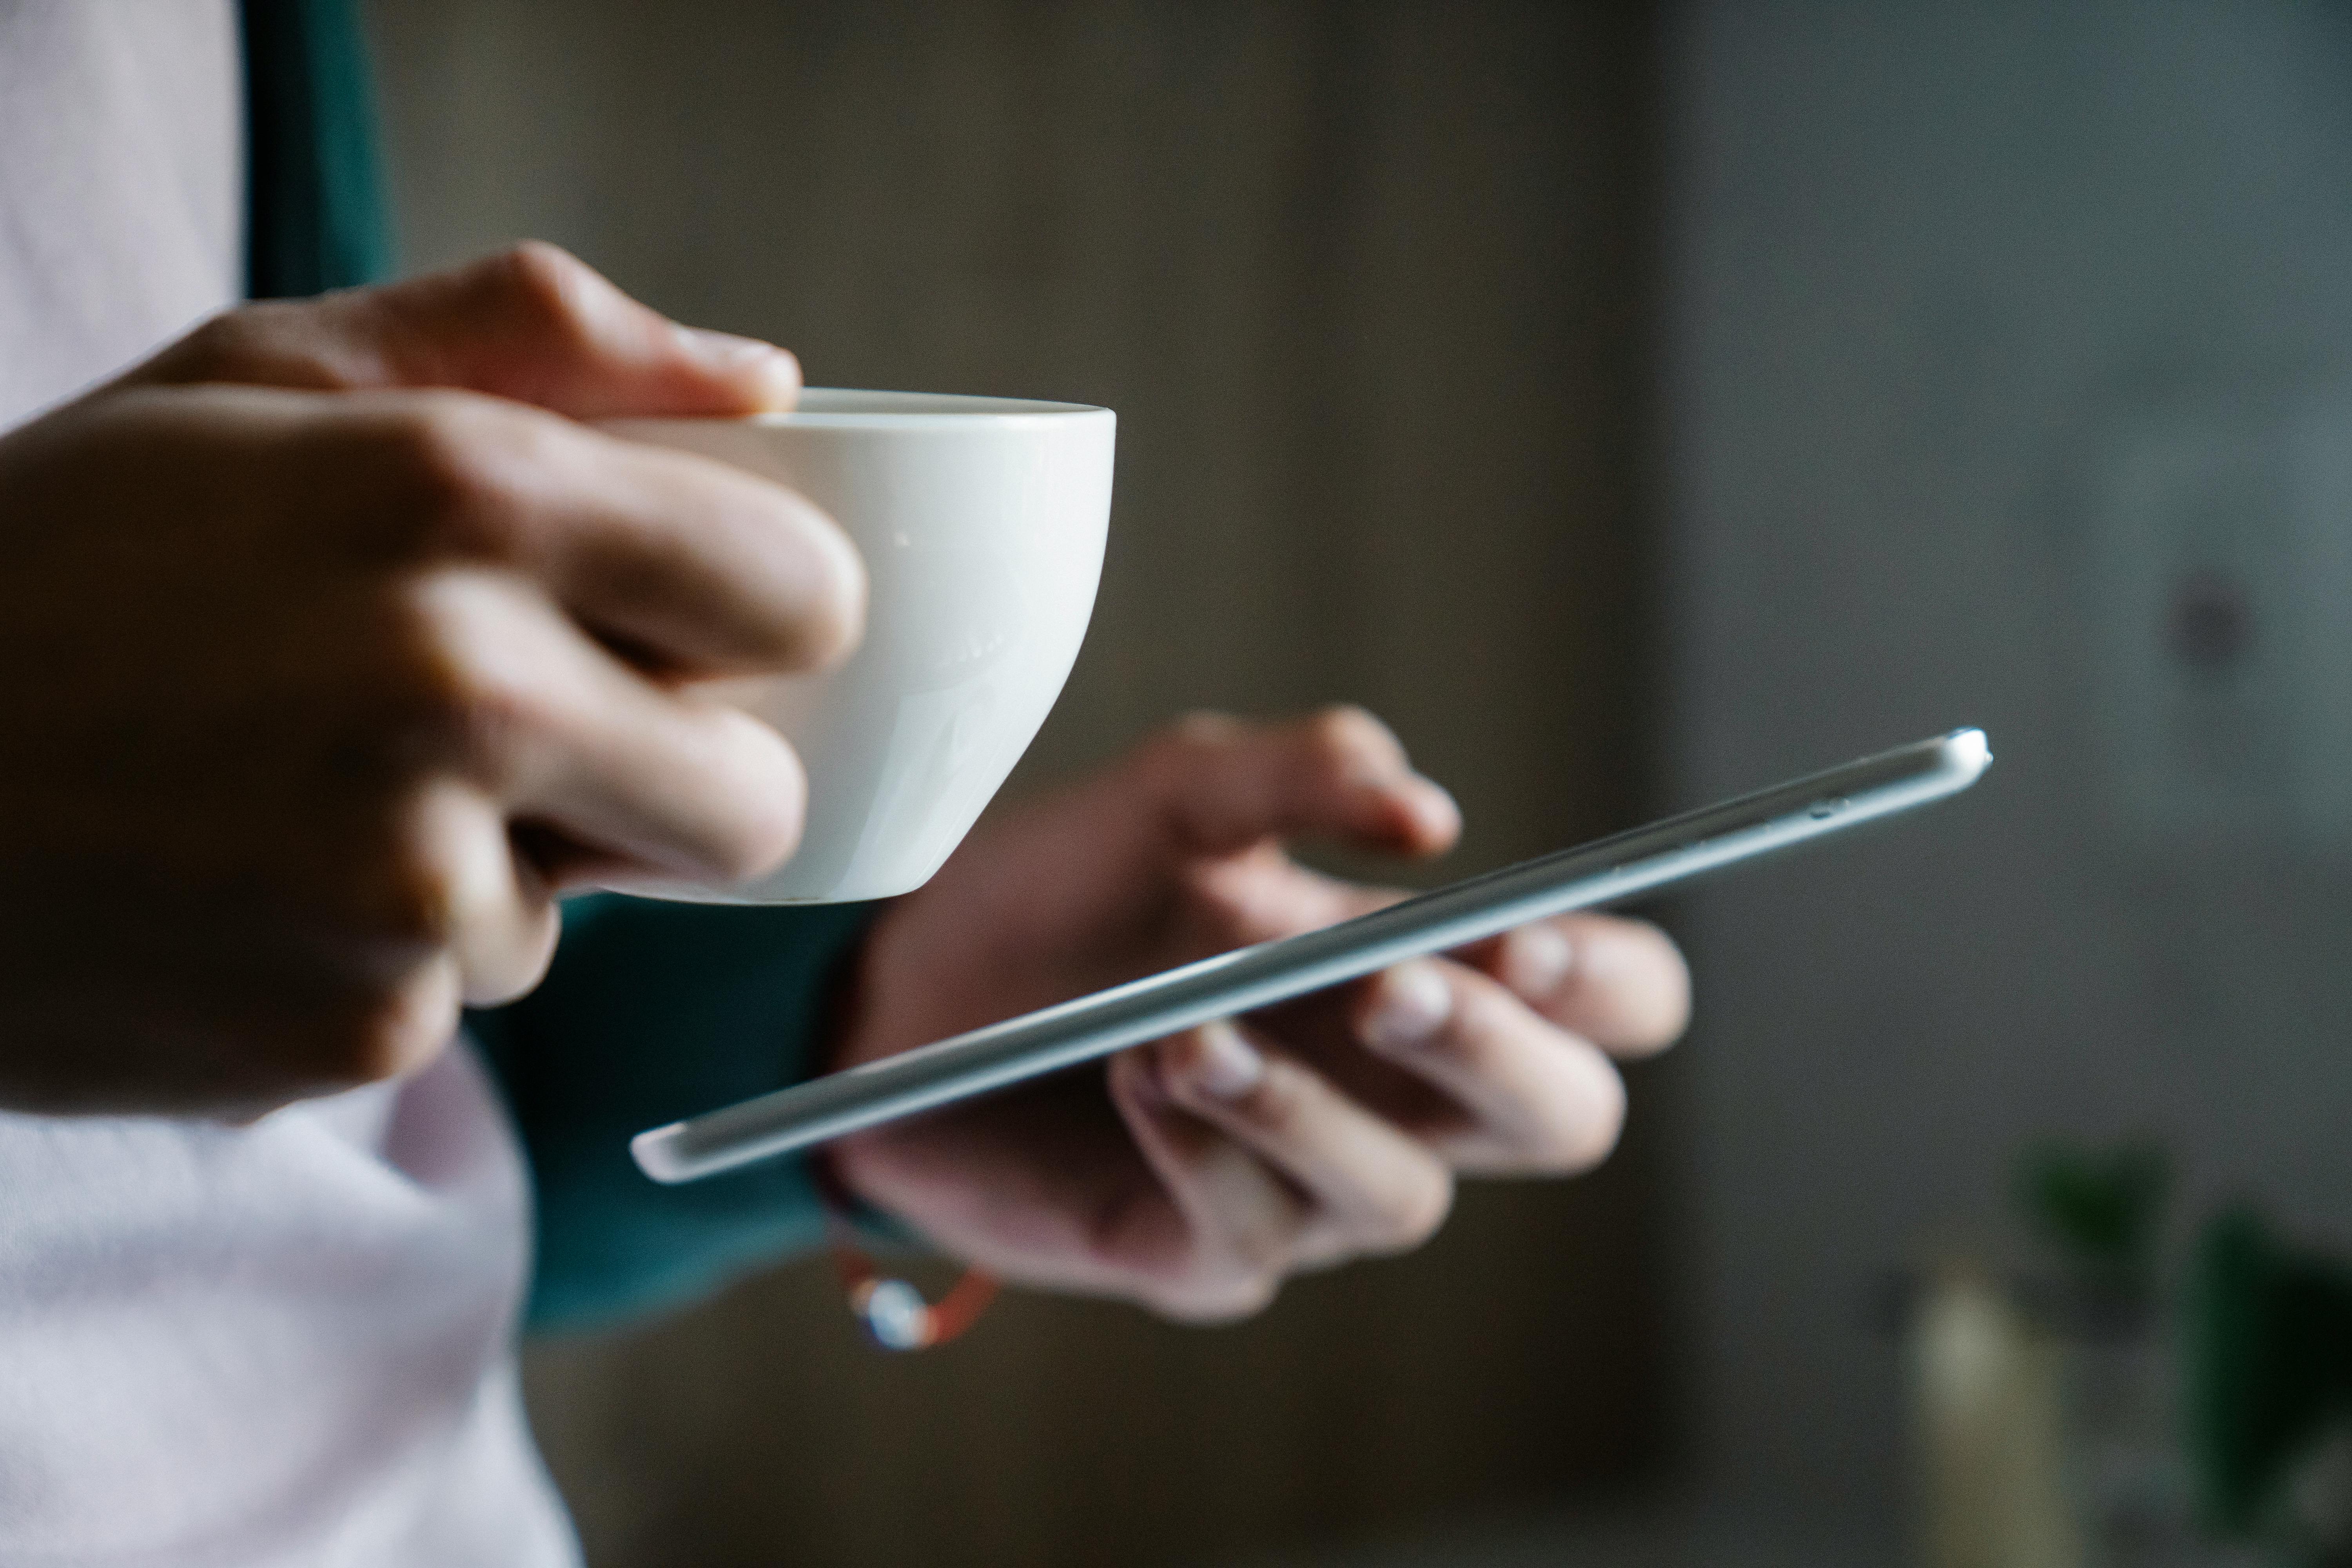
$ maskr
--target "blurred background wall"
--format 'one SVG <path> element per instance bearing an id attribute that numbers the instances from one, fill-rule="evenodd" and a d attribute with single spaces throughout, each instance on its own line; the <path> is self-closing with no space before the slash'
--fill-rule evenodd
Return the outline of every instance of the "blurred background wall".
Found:
<path id="1" fill-rule="evenodd" d="M 794 1267 L 646 1332 L 535 1352 L 533 1408 L 598 1563 L 1336 1561 L 1377 1537 L 1438 1542 L 1387 1562 L 1895 1562 L 1906 1500 L 1900 1362 L 1872 1306 L 1882 1278 L 1957 1235 L 1999 1235 L 2019 1148 L 2050 1133 L 2152 1132 L 2171 1147 L 2192 1207 L 2248 1193 L 2312 1236 L 2352 1234 L 2352 868 L 2351 571 L 2352 16 L 2317 0 L 1622 4 L 624 4 L 619 0 L 384 0 L 375 9 L 413 264 L 536 233 L 569 245 L 665 310 L 792 344 L 818 381 L 1082 398 L 1121 410 L 1119 500 L 1095 634 L 1018 787 L 1079 768 L 1192 703 L 1265 712 L 1344 695 L 1381 709 L 1470 812 L 1454 874 L 1955 723 L 1986 724 L 2001 762 L 1978 795 L 1934 817 L 1690 898 L 1675 918 L 1699 970 L 1700 1025 L 1673 1063 L 1637 1075 L 1630 1145 L 1588 1183 L 1477 1192 L 1429 1254 L 1307 1282 L 1247 1328 L 1177 1331 L 1118 1308 L 1016 1299 L 950 1354 L 887 1363 L 856 1347 L 822 1270 Z M 1572 1504 L 1646 1488 L 1656 1510 L 1596 1545 Z M 1444 1521 L 1550 1510 L 1554 1521 L 1444 1538 Z"/>
<path id="2" fill-rule="evenodd" d="M 1013 787 L 1071 773 L 1194 704 L 1265 714 L 1345 697 L 1378 709 L 1465 804 L 1471 829 L 1442 873 L 1457 876 L 1632 823 L 1651 802 L 1654 754 L 1643 505 L 1655 40 L 1644 5 L 1275 4 L 629 4 L 622 0 L 398 0 L 373 7 L 409 264 L 424 268 L 530 234 L 563 243 L 662 310 L 791 345 L 817 383 L 1038 395 L 1106 403 L 1122 416 L 1112 548 L 1094 628 L 1066 695 Z M 1229 1331 L 1173 1330 L 1125 1308 L 1016 1298 L 952 1351 L 894 1363 L 860 1347 L 822 1262 L 786 1269 L 642 1333 L 541 1348 L 529 1368 L 534 1417 L 597 1563 L 1159 1563 L 1370 1537 L 1437 1518 L 1625 1488 L 1654 1471 L 1671 1434 L 1661 1327 L 1659 1152 L 1672 1127 L 1637 1085 L 1637 1131 L 1618 1160 L 1591 1182 L 1477 1190 L 1427 1254 L 1300 1284 L 1264 1320 Z"/>
<path id="3" fill-rule="evenodd" d="M 1874 1283 L 1939 1235 L 1999 1231 L 2019 1148 L 2041 1135 L 2151 1133 L 2172 1148 L 2187 1212 L 2239 1193 L 2338 1246 L 2352 1236 L 2352 864 L 2345 858 L 2343 683 L 2352 679 L 2346 376 L 2352 374 L 2352 11 L 2325 4 L 1832 5 L 1723 0 L 1681 8 L 1672 27 L 1667 375 L 1672 478 L 1665 550 L 1675 790 L 1703 795 L 1954 723 L 1983 723 L 2000 760 L 1975 797 L 1874 844 L 1847 845 L 1694 898 L 1685 925 L 1706 1002 L 1690 1048 L 1689 1263 L 1704 1458 L 1726 1491 L 1870 1538 L 1891 1534 L 1903 1495 L 1898 1358 L 1871 1321 Z M 2200 639 L 2200 610 L 2235 631 Z"/>

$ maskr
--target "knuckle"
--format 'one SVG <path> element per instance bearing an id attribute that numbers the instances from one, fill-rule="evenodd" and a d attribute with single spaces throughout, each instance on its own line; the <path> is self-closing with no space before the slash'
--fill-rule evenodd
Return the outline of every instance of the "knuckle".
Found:
<path id="1" fill-rule="evenodd" d="M 1240 722 L 1229 715 L 1210 710 L 1192 710 L 1166 724 L 1146 742 L 1139 755 L 1148 768 L 1164 773 L 1185 772 L 1204 758 L 1227 751 L 1242 731 Z"/>
<path id="2" fill-rule="evenodd" d="M 179 384 L 242 384 L 326 390 L 346 387 L 367 377 L 353 346 L 320 325 L 314 303 L 265 300 L 220 312 L 196 326 L 155 359 L 152 371 L 162 380 Z"/>
<path id="3" fill-rule="evenodd" d="M 1298 1135 L 1313 1114 L 1307 1080 L 1301 1070 L 1269 1058 L 1262 1079 L 1240 1099 L 1228 1102 L 1234 1112 L 1274 1138 L 1286 1138 Z"/>
<path id="4" fill-rule="evenodd" d="M 535 440 L 529 422 L 506 416 L 485 400 L 462 394 L 435 393 L 406 399 L 403 411 L 388 421 L 381 434 L 391 482 L 387 493 L 413 552 L 426 557 L 508 558 L 517 551 L 520 509 L 516 475 L 532 462 Z"/>
<path id="5" fill-rule="evenodd" d="M 1402 1047 L 1389 1047 L 1389 1054 L 1443 1063 L 1459 1073 L 1476 1077 L 1491 1071 L 1502 1048 L 1499 1038 L 1519 1020 L 1499 1005 L 1496 994 L 1475 984 L 1456 984 L 1452 1009 L 1433 1029 Z"/>
<path id="6" fill-rule="evenodd" d="M 1179 1098 L 1202 1099 L 1201 1074 L 1211 1059 L 1206 1032 L 1224 1026 L 1213 1024 L 1164 1038 L 1149 1049 L 1155 1078 Z"/>
<path id="7" fill-rule="evenodd" d="M 420 763 L 457 763 L 494 787 L 506 782 L 499 774 L 499 760 L 514 753 L 513 738 L 549 724 L 553 718 L 548 699 L 521 677 L 515 661 L 496 655 L 496 606 L 478 604 L 470 584 L 449 581 L 447 574 L 435 574 L 406 585 L 395 594 L 395 682 L 401 689 L 396 704 L 421 726 L 430 744 Z"/>
<path id="8" fill-rule="evenodd" d="M 485 265 L 493 288 L 510 320 L 520 320 L 538 337 L 583 345 L 593 339 L 593 305 L 600 278 L 591 268 L 559 247 L 540 240 L 527 240 L 492 256 Z"/>
<path id="9" fill-rule="evenodd" d="M 495 790 L 508 784 L 506 760 L 515 754 L 517 736 L 544 727 L 544 705 L 530 691 L 479 661 L 452 659 L 443 679 L 436 718 L 440 733 L 454 744 L 454 752 L 469 774 Z"/>
<path id="10" fill-rule="evenodd" d="M 1443 1026 L 1421 1042 L 1414 1054 L 1446 1067 L 1462 1075 L 1474 1078 L 1488 1077 L 1495 1066 L 1497 1050 L 1491 1034 L 1470 1021 L 1458 1020 Z"/>
<path id="11" fill-rule="evenodd" d="M 194 383 L 238 381 L 254 358 L 255 314 L 260 307 L 247 307 L 216 313 L 188 332 L 172 350 L 171 365 L 177 377 Z"/>
<path id="12" fill-rule="evenodd" d="M 1240 721 L 1222 711 L 1206 709 L 1191 710 L 1167 724 L 1162 730 L 1160 738 L 1164 743 L 1190 747 L 1218 746 L 1233 739 L 1240 728 Z"/>

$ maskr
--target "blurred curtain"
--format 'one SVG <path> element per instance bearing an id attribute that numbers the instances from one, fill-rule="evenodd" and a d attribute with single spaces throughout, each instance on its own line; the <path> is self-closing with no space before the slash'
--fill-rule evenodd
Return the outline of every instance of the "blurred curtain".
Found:
<path id="1" fill-rule="evenodd" d="M 1066 695 L 1013 788 L 1073 771 L 1194 704 L 1264 713 L 1345 697 L 1374 706 L 1465 805 L 1468 838 L 1439 875 L 1459 875 L 1630 823 L 1651 801 L 1644 453 L 1654 20 L 1645 5 L 1246 4 L 627 4 L 621 0 L 385 0 L 373 10 L 408 263 L 423 267 L 530 233 L 563 243 L 666 310 L 790 344 L 817 383 L 1039 395 L 1105 403 L 1121 413 L 1118 499 L 1097 624 Z M 1181 1563 L 1390 1530 L 1442 1512 L 1515 1506 L 1641 1479 L 1665 1443 L 1656 1097 L 1638 1081 L 1629 1147 L 1587 1182 L 1472 1190 L 1442 1241 L 1420 1256 L 1301 1283 L 1262 1320 L 1230 1331 L 1177 1330 L 1109 1305 L 1016 1297 L 950 1352 L 890 1361 L 858 1345 L 822 1264 L 797 1265 L 636 1334 L 535 1351 L 530 1386 L 543 1440 L 598 1563 Z"/>

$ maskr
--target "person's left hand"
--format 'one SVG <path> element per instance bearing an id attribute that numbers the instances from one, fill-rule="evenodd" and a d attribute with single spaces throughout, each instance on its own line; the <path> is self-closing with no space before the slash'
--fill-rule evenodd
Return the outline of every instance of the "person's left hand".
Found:
<path id="1" fill-rule="evenodd" d="M 1611 1056 L 1643 1055 L 1674 1040 L 1688 1015 L 1688 976 L 1675 946 L 1652 925 L 1579 914 L 1523 929 L 1444 960 L 1423 960 L 1235 1022 L 1200 1028 L 990 1100 L 844 1140 L 833 1153 L 845 1184 L 946 1250 L 1014 1281 L 1133 1299 L 1174 1318 L 1216 1321 L 1257 1310 L 1291 1272 L 1418 1246 L 1447 1214 L 1455 1175 L 1567 1173 L 1593 1166 L 1614 1146 L 1625 1101 Z M 1391 734 L 1362 710 L 1343 708 L 1275 728 L 1204 716 L 1180 724 L 1077 787 L 978 830 L 928 886 L 890 906 L 868 938 L 851 983 L 835 1067 L 851 1066 L 1228 948 L 1325 925 L 1401 896 L 1316 875 L 1289 860 L 1283 841 L 1306 837 L 1417 857 L 1448 847 L 1460 827 L 1451 798 L 1412 771 Z"/>

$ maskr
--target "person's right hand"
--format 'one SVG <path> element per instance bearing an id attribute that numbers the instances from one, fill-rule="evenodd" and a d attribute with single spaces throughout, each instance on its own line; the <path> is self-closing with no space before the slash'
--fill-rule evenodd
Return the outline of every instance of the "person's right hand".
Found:
<path id="1" fill-rule="evenodd" d="M 141 367 L 0 439 L 0 1108 L 52 1112 L 129 1111 L 250 1116 L 296 1099 L 404 1072 L 444 1047 L 462 1003 L 498 1003 L 530 987 L 553 951 L 558 891 L 646 877 L 720 883 L 768 870 L 795 847 L 803 794 L 798 762 L 775 731 L 687 688 L 702 678 L 804 669 L 842 655 L 862 625 L 864 573 L 846 539 L 805 500 L 699 457 L 609 439 L 575 420 L 629 415 L 731 415 L 790 405 L 799 369 L 781 350 L 672 325 L 562 252 L 532 245 L 447 275 L 219 316 Z"/>

